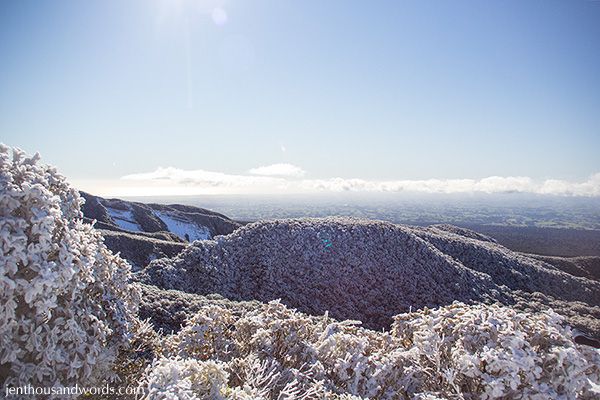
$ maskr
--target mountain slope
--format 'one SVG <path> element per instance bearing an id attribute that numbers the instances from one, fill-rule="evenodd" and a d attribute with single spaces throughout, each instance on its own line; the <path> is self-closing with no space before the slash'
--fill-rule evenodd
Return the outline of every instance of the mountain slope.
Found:
<path id="1" fill-rule="evenodd" d="M 164 288 L 202 294 L 218 293 L 230 299 L 268 301 L 279 298 L 284 303 L 307 313 L 321 314 L 327 310 L 335 319 L 359 319 L 367 327 L 379 329 L 388 326 L 393 315 L 413 309 L 451 304 L 452 302 L 522 304 L 535 309 L 546 309 L 555 301 L 565 310 L 564 314 L 576 325 L 593 332 L 600 332 L 598 321 L 600 314 L 600 283 L 565 273 L 541 261 L 532 259 L 511 251 L 489 240 L 480 240 L 474 232 L 451 231 L 437 227 L 420 228 L 375 221 L 344 218 L 278 220 L 254 223 L 241 228 L 229 235 L 208 241 L 196 242 L 174 258 L 153 261 L 137 277 L 142 281 Z M 569 311 L 575 307 L 579 310 L 574 314 Z"/>
<path id="2" fill-rule="evenodd" d="M 222 214 L 201 208 L 190 206 L 176 205 L 147 204 L 136 202 L 131 202 L 118 199 L 106 199 L 83 192 L 80 193 L 86 201 L 82 208 L 84 216 L 90 220 L 95 220 L 99 222 L 98 228 L 104 229 L 129 232 L 137 234 L 143 233 L 170 232 L 172 239 L 178 238 L 185 241 L 204 240 L 209 239 L 215 236 L 229 234 L 241 225 Z"/>
<path id="3" fill-rule="evenodd" d="M 565 257 L 547 256 L 531 254 L 525 254 L 529 257 L 543 261 L 559 269 L 572 275 L 584 277 L 589 279 L 600 280 L 600 257 L 597 256 Z"/>

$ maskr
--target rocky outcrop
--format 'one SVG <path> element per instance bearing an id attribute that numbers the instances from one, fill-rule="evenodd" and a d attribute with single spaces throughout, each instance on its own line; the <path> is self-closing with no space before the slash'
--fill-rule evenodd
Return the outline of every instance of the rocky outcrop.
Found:
<path id="1" fill-rule="evenodd" d="M 188 242 L 199 239 L 208 239 L 218 235 L 228 234 L 239 228 L 240 224 L 219 213 L 192 206 L 174 205 L 147 204 L 114 199 L 106 199 L 83 192 L 80 194 L 85 200 L 82 209 L 85 223 L 94 223 L 96 228 L 102 231 L 107 247 L 130 262 L 134 270 L 141 269 L 154 259 L 166 257 L 173 257 L 184 248 Z"/>

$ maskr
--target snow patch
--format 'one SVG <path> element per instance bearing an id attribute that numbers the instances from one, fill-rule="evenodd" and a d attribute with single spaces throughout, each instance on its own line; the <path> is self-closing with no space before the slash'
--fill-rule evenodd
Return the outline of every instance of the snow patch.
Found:
<path id="1" fill-rule="evenodd" d="M 143 232 L 143 230 L 139 224 L 136 221 L 131 210 L 122 210 L 110 207 L 105 206 L 105 207 L 111 218 L 119 227 L 125 230 L 139 232 Z"/>
<path id="2" fill-rule="evenodd" d="M 167 226 L 168 230 L 183 239 L 189 239 L 190 242 L 196 240 L 207 240 L 211 238 L 210 230 L 204 226 L 200 226 L 182 216 L 159 211 L 154 211 L 155 215 L 163 221 Z M 187 233 L 188 238 L 185 237 Z"/>

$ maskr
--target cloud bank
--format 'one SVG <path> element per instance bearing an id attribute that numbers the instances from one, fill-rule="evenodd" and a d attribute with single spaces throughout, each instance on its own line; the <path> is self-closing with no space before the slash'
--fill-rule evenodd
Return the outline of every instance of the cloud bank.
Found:
<path id="1" fill-rule="evenodd" d="M 287 180 L 279 177 L 263 176 L 239 175 L 202 170 L 184 170 L 172 167 L 163 168 L 159 167 L 153 172 L 134 174 L 123 176 L 120 180 L 130 181 L 145 182 L 155 186 L 158 184 L 165 186 L 178 186 L 193 187 L 202 189 L 222 189 L 226 192 L 253 192 L 259 189 L 277 189 L 281 190 L 287 187 Z M 207 192 L 214 192 L 216 191 L 210 190 Z"/>
<path id="2" fill-rule="evenodd" d="M 247 172 L 254 175 L 269 176 L 294 177 L 301 177 L 305 175 L 305 171 L 301 168 L 291 164 L 283 163 L 274 164 L 267 166 L 263 166 L 251 169 Z"/>
<path id="3" fill-rule="evenodd" d="M 438 179 L 416 180 L 373 180 L 340 178 L 316 179 L 304 179 L 305 171 L 299 167 L 289 164 L 275 164 L 250 169 L 247 174 L 231 174 L 202 170 L 184 170 L 172 167 L 158 168 L 152 172 L 128 175 L 121 178 L 122 180 L 155 187 L 159 185 L 174 188 L 186 188 L 185 193 L 190 194 L 217 193 L 301 193 L 324 192 L 412 192 L 449 194 L 458 193 L 525 193 L 567 196 L 600 196 L 600 173 L 596 173 L 584 181 L 579 182 L 551 179 L 538 181 L 526 176 L 509 177 L 493 176 L 480 179 Z"/>

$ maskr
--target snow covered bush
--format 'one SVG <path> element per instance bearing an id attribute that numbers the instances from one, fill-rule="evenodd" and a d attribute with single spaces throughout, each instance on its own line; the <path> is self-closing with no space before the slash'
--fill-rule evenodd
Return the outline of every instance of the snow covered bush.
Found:
<path id="1" fill-rule="evenodd" d="M 21 151 L 0 144 L 0 244 L 2 255 L 0 266 L 0 380 L 9 385 L 44 385 L 81 383 L 86 382 L 109 367 L 120 346 L 126 344 L 136 319 L 139 292 L 128 283 L 130 270 L 127 263 L 107 250 L 100 235 L 93 227 L 82 222 L 81 197 L 54 168 L 38 163 L 39 155 L 28 157 Z"/>
<path id="2" fill-rule="evenodd" d="M 466 392 L 483 399 L 508 398 L 532 398 L 536 399 L 592 397 L 592 382 L 598 383 L 600 379 L 600 352 L 590 347 L 576 345 L 572 339 L 571 329 L 563 324 L 564 318 L 551 311 L 536 313 L 521 313 L 509 307 L 480 305 L 470 306 L 456 303 L 449 306 L 433 310 L 426 309 L 396 316 L 391 332 L 405 344 L 418 352 L 420 368 L 429 373 L 425 386 L 437 389 L 450 397 Z"/>
<path id="3" fill-rule="evenodd" d="M 145 397 L 151 399 L 170 399 L 187 400 L 210 399 L 218 400 L 223 398 L 222 392 L 227 382 L 229 374 L 224 369 L 222 363 L 213 361 L 199 361 L 195 359 L 182 359 L 178 357 L 172 358 L 162 358 L 154 361 L 147 369 L 147 374 L 141 384 L 146 388 Z"/>
<path id="4" fill-rule="evenodd" d="M 459 303 L 433 310 L 425 310 L 396 316 L 391 334 L 364 329 L 352 321 L 338 322 L 326 316 L 318 317 L 301 314 L 274 301 L 254 310 L 233 310 L 215 306 L 202 308 L 178 334 L 167 337 L 163 349 L 164 355 L 147 368 L 142 381 L 147 400 L 172 398 L 209 399 L 393 399 L 404 398 L 431 399 L 456 398 L 484 399 L 505 398 L 541 399 L 556 398 L 594 398 L 600 379 L 600 354 L 597 350 L 574 344 L 560 317 L 552 312 L 531 314 L 517 312 L 510 307 L 481 305 L 469 306 Z M 207 376 L 213 376 L 213 385 L 208 384 Z"/>

